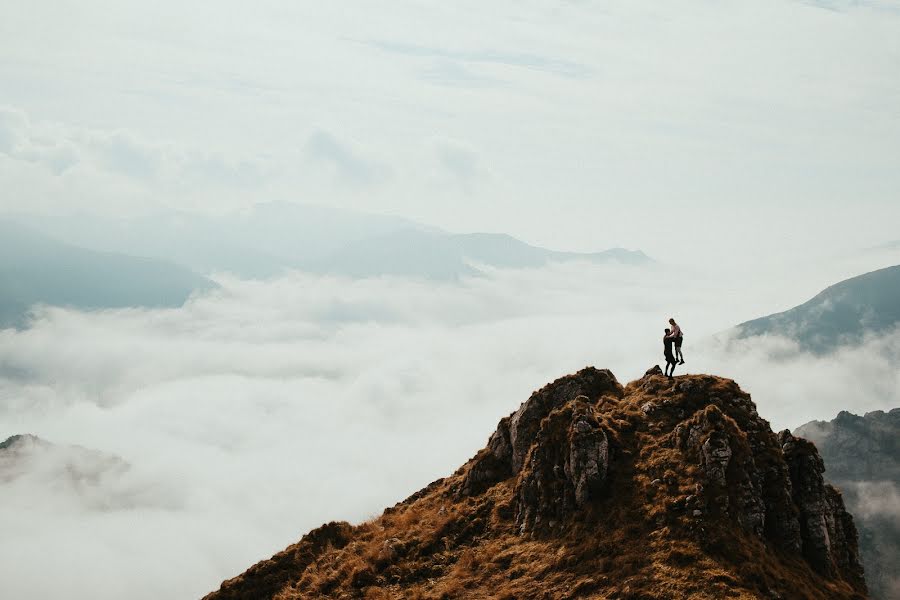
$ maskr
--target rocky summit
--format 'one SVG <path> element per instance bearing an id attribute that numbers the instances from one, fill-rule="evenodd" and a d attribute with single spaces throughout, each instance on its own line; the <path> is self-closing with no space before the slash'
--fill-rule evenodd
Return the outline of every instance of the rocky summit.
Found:
<path id="1" fill-rule="evenodd" d="M 205 600 L 285 600 L 302 598 L 437 599 L 447 598 L 780 599 L 866 598 L 866 588 L 857 548 L 857 531 L 839 492 L 823 481 L 823 463 L 813 444 L 786 431 L 775 434 L 749 397 L 734 381 L 706 375 L 664 377 L 658 366 L 623 388 L 611 372 L 590 367 L 561 378 L 533 393 L 513 414 L 501 420 L 483 449 L 451 476 L 432 483 L 371 521 L 357 525 L 334 521 L 311 532 L 295 544 L 224 583 Z"/>

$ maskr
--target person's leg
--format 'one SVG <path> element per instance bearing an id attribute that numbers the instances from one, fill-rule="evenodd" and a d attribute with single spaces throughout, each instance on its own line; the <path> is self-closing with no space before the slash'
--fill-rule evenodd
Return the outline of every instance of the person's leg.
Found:
<path id="1" fill-rule="evenodd" d="M 679 343 L 676 346 L 676 357 L 679 362 L 678 364 L 684 364 L 684 360 L 682 352 L 682 345 L 683 344 Z"/>

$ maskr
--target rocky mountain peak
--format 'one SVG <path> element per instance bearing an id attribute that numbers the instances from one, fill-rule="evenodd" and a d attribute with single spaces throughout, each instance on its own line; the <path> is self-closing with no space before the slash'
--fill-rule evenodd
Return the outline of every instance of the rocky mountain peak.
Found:
<path id="1" fill-rule="evenodd" d="M 720 597 L 767 598 L 862 598 L 867 593 L 857 550 L 857 532 L 838 491 L 824 482 L 822 461 L 812 444 L 785 431 L 777 435 L 758 414 L 754 402 L 733 381 L 706 375 L 665 378 L 657 367 L 623 387 L 610 371 L 589 367 L 545 385 L 497 425 L 486 446 L 452 476 L 433 483 L 373 521 L 356 526 L 329 526 L 340 534 L 327 544 L 321 544 L 322 529 L 224 585 L 207 598 L 395 597 L 618 598 Z M 312 541 L 320 549 L 310 556 Z"/>

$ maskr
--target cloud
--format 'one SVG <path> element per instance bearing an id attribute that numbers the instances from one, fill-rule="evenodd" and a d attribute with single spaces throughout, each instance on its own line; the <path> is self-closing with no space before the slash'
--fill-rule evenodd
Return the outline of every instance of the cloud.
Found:
<path id="1" fill-rule="evenodd" d="M 435 150 L 439 163 L 443 169 L 460 188 L 465 193 L 472 193 L 474 187 L 478 181 L 488 176 L 487 171 L 482 167 L 480 158 L 475 150 L 468 145 L 454 140 L 439 140 L 436 144 Z"/>
<path id="2" fill-rule="evenodd" d="M 492 271 L 489 275 L 446 285 L 391 278 L 353 280 L 296 273 L 266 282 L 219 277 L 220 290 L 194 297 L 181 309 L 78 312 L 56 308 L 40 308 L 30 329 L 0 331 L 0 437 L 28 431 L 64 446 L 75 444 L 118 456 L 130 465 L 130 479 L 99 489 L 130 490 L 137 501 L 95 511 L 73 492 L 57 492 L 52 503 L 65 503 L 66 510 L 28 500 L 48 493 L 46 478 L 22 479 L 13 497 L 0 496 L 0 579 L 12 597 L 54 597 L 64 588 L 68 597 L 102 600 L 128 594 L 136 598 L 196 598 L 253 563 L 295 541 L 305 531 L 330 519 L 363 520 L 461 464 L 482 446 L 496 423 L 543 383 L 588 364 L 611 368 L 624 383 L 661 360 L 661 329 L 672 312 L 685 327 L 688 372 L 712 372 L 736 378 L 776 428 L 793 427 L 813 418 L 832 418 L 839 408 L 860 411 L 895 406 L 900 396 L 896 366 L 900 336 L 895 333 L 825 360 L 792 353 L 789 342 L 774 339 L 725 350 L 709 335 L 732 324 L 741 307 L 720 301 L 723 284 L 664 269 L 571 263 L 537 269 Z"/>
<path id="3" fill-rule="evenodd" d="M 335 170 L 336 178 L 340 181 L 355 185 L 366 185 L 376 182 L 384 176 L 383 168 L 362 158 L 357 150 L 351 148 L 349 144 L 340 141 L 332 134 L 324 130 L 318 130 L 310 136 L 306 146 L 308 156 L 316 161 L 322 161 L 332 165 Z"/>
<path id="4" fill-rule="evenodd" d="M 104 130 L 69 127 L 56 122 L 34 122 L 23 110 L 0 106 L 0 178 L 16 194 L 7 194 L 0 203 L 0 207 L 10 211 L 34 210 L 52 212 L 68 212 L 82 210 L 105 213 L 119 214 L 166 206 L 177 207 L 186 194 L 197 193 L 236 196 L 264 189 L 270 166 L 251 156 L 230 156 L 219 152 L 144 139 L 127 130 Z M 118 206 L 113 209 L 102 201 L 107 197 Z"/>
<path id="5" fill-rule="evenodd" d="M 556 58 L 520 51 L 489 49 L 483 49 L 467 51 L 451 50 L 436 47 L 383 41 L 371 41 L 366 44 L 383 51 L 414 57 L 423 57 L 477 64 L 482 63 L 537 70 L 559 76 L 572 77 L 585 77 L 590 74 L 591 69 L 585 65 L 571 60 Z"/>

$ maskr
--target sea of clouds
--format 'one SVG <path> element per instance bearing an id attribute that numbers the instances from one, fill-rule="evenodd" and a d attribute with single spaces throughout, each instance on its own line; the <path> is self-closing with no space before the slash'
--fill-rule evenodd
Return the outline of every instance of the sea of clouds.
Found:
<path id="1" fill-rule="evenodd" d="M 65 448 L 31 454 L 31 468 L 5 476 L 0 502 L 0 584 L 5 598 L 198 598 L 253 563 L 297 540 L 307 530 L 331 519 L 363 520 L 456 468 L 482 447 L 496 423 L 545 383 L 587 365 L 610 368 L 624 384 L 661 360 L 663 328 L 673 309 L 686 332 L 684 372 L 708 372 L 736 378 L 776 428 L 792 428 L 811 419 L 831 419 L 841 408 L 860 413 L 900 405 L 900 333 L 892 333 L 827 357 L 810 357 L 783 339 L 736 341 L 719 334 L 772 295 L 772 287 L 749 281 L 697 276 L 680 270 L 569 263 L 540 269 L 495 271 L 451 284 L 387 278 L 355 280 L 294 273 L 271 281 L 249 281 L 218 275 L 219 290 L 194 297 L 182 308 L 165 310 L 134 309 L 84 313 L 60 308 L 36 308 L 31 328 L 0 331 L 0 439 L 16 433 L 32 433 Z M 109 461 L 110 453 L 128 462 L 128 469 Z"/>

